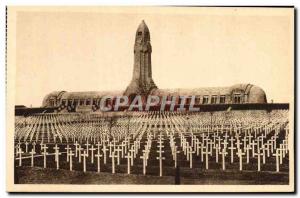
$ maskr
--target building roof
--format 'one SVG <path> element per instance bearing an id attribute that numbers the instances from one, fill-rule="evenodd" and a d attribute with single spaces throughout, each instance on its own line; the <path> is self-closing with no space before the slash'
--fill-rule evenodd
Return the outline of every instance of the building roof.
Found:
<path id="1" fill-rule="evenodd" d="M 151 92 L 151 95 L 157 95 L 161 96 L 163 95 L 182 96 L 202 95 L 230 95 L 235 90 L 240 90 L 246 93 L 250 91 L 251 87 L 253 87 L 253 85 L 249 84 L 238 84 L 228 87 L 206 87 L 187 89 L 156 89 Z"/>
<path id="2" fill-rule="evenodd" d="M 86 92 L 67 92 L 62 95 L 61 99 L 79 99 L 100 98 L 104 96 L 119 96 L 123 95 L 123 91 L 90 91 Z"/>

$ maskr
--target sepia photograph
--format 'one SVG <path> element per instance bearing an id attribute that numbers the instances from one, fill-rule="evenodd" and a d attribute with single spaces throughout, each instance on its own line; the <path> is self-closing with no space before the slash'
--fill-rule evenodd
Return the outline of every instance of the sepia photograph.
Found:
<path id="1" fill-rule="evenodd" d="M 164 7 L 46 6 L 7 6 L 7 32 L 6 99 L 7 191 L 12 192 L 293 192 L 295 183 L 294 172 L 294 25 L 294 7 Z"/>

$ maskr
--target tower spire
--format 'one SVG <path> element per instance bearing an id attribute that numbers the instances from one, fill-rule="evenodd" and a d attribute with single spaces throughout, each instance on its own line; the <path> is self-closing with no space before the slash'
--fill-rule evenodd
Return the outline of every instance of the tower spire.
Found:
<path id="1" fill-rule="evenodd" d="M 142 21 L 138 27 L 136 32 L 134 48 L 134 63 L 133 76 L 131 81 L 124 94 L 128 96 L 133 95 L 148 95 L 152 89 L 158 88 L 157 87 L 152 78 L 152 72 L 151 57 L 152 49 L 150 41 L 150 33 L 149 29 L 144 20 L 142 20 Z"/>

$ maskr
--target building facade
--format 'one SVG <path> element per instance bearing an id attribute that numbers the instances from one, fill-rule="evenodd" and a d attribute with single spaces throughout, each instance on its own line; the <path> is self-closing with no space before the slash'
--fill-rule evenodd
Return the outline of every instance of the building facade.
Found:
<path id="1" fill-rule="evenodd" d="M 187 98 L 185 102 L 189 105 L 190 101 L 189 98 L 195 97 L 194 105 L 227 104 L 235 104 L 258 103 L 260 104 L 267 103 L 267 99 L 264 90 L 257 86 L 250 84 L 238 84 L 228 87 L 216 87 L 189 89 L 159 89 L 154 82 L 152 75 L 152 68 L 151 59 L 152 47 L 150 41 L 150 31 L 143 20 L 136 31 L 134 49 L 134 66 L 132 79 L 130 83 L 124 91 L 118 91 L 106 92 L 102 91 L 96 92 L 73 92 L 59 91 L 53 92 L 45 96 L 42 105 L 44 107 L 58 107 L 58 111 L 67 111 L 71 112 L 82 111 L 98 111 L 99 109 L 101 99 L 105 96 L 128 96 L 131 101 L 135 96 L 139 95 L 143 97 L 150 95 L 169 98 L 176 97 L 176 104 L 180 104 L 180 96 L 183 96 Z M 107 104 L 114 105 L 114 97 L 107 101 Z"/>

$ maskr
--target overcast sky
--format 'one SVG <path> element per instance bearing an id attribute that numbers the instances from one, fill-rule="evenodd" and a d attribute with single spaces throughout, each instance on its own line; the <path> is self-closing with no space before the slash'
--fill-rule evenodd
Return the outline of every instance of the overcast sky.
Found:
<path id="1" fill-rule="evenodd" d="M 135 33 L 140 21 L 144 19 L 150 30 L 152 49 L 152 69 L 153 79 L 159 88 L 190 88 L 199 87 L 230 86 L 237 83 L 251 83 L 261 87 L 266 91 L 268 102 L 272 99 L 276 102 L 290 102 L 293 97 L 293 24 L 292 10 L 276 9 L 242 9 L 220 8 L 216 9 L 192 8 L 181 9 L 177 8 L 134 8 L 112 9 L 105 8 L 63 9 L 56 10 L 52 8 L 45 10 L 29 10 L 17 13 L 16 32 L 16 104 L 40 106 L 45 95 L 55 90 L 79 91 L 124 90 L 131 80 L 133 67 L 133 49 Z"/>

